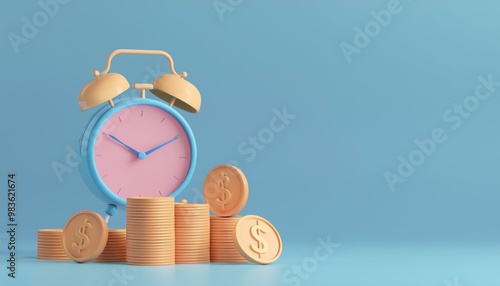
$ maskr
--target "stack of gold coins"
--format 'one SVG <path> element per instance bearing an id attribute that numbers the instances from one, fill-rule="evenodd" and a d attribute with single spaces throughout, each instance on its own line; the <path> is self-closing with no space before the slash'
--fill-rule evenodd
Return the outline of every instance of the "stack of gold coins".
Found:
<path id="1" fill-rule="evenodd" d="M 211 216 L 210 219 L 210 258 L 212 262 L 247 262 L 247 260 L 239 253 L 237 249 L 233 238 L 233 234 L 236 223 L 241 219 L 241 216 L 236 216 L 224 218 L 225 217 L 215 217 Z"/>
<path id="2" fill-rule="evenodd" d="M 126 262 L 126 229 L 110 229 L 108 232 L 108 239 L 105 248 L 101 254 L 93 261 L 97 262 Z"/>
<path id="3" fill-rule="evenodd" d="M 174 215 L 174 199 L 171 197 L 135 197 L 133 198 L 127 198 L 126 239 L 126 263 L 134 265 L 170 265 L 175 263 L 175 238 Z"/>
<path id="4" fill-rule="evenodd" d="M 183 200 L 179 203 L 175 204 L 175 241 L 176 245 L 175 260 L 177 264 L 200 263 L 205 263 L 210 262 L 210 220 L 208 204 L 198 203 L 189 203 L 185 200 Z"/>
<path id="5" fill-rule="evenodd" d="M 62 241 L 62 237 L 63 229 L 39 229 L 38 232 L 38 239 L 37 258 L 44 260 L 71 260 L 66 254 L 63 247 Z"/>
<path id="6" fill-rule="evenodd" d="M 219 217 L 210 217 L 210 223 L 211 241 L 210 245 L 211 253 L 211 261 L 216 262 L 248 262 L 237 250 L 233 235 L 236 223 L 242 216 L 234 216 L 244 208 L 248 198 L 248 183 L 246 178 L 242 171 L 235 166 L 227 165 L 219 165 L 212 169 L 208 174 L 205 180 L 203 189 L 205 201 L 209 204 L 210 211 Z"/>

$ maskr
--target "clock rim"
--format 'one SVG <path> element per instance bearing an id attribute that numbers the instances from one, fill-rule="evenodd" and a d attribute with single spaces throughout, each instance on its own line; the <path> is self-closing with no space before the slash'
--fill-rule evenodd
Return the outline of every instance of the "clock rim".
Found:
<path id="1" fill-rule="evenodd" d="M 100 198 L 109 203 L 124 207 L 126 206 L 126 200 L 115 193 L 104 183 L 98 174 L 95 162 L 95 143 L 97 138 L 98 132 L 107 121 L 116 113 L 128 107 L 140 105 L 148 105 L 157 107 L 167 112 L 177 120 L 187 134 L 191 152 L 190 164 L 185 178 L 179 187 L 173 192 L 169 196 L 174 198 L 182 192 L 188 185 L 194 173 L 197 157 L 197 151 L 195 138 L 191 128 L 185 119 L 174 109 L 165 103 L 155 100 L 146 98 L 144 99 L 132 98 L 116 102 L 114 107 L 103 107 L 92 116 L 89 120 L 86 127 L 83 131 L 80 138 L 79 150 L 83 160 L 80 170 L 83 179 L 89 189 Z"/>

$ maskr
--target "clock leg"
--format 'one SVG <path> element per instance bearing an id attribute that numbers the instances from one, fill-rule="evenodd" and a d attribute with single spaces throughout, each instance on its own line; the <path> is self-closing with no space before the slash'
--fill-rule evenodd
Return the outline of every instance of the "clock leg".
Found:
<path id="1" fill-rule="evenodd" d="M 108 204 L 108 209 L 107 207 L 106 213 L 105 220 L 107 224 L 109 222 L 109 218 L 115 214 L 116 213 L 116 209 L 117 209 L 116 205 L 112 204 Z"/>

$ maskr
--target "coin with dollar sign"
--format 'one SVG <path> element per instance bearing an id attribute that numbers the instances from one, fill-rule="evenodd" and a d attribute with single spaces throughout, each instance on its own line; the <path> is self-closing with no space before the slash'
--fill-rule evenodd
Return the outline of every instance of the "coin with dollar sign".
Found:
<path id="1" fill-rule="evenodd" d="M 87 262 L 95 259 L 102 253 L 106 245 L 108 238 L 108 228 L 106 223 L 100 215 L 91 211 L 81 211 L 72 216 L 66 223 L 64 228 L 62 237 L 63 247 L 66 253 L 69 257 L 77 262 Z"/>
<path id="2" fill-rule="evenodd" d="M 211 212 L 219 216 L 228 217 L 236 214 L 244 208 L 248 198 L 248 183 L 246 178 L 242 171 L 235 166 L 227 165 L 219 165 L 211 170 L 208 174 L 205 180 L 203 190 L 204 197 L 209 206 Z"/>
<path id="3" fill-rule="evenodd" d="M 264 264 L 269 264 L 277 260 L 281 254 L 282 250 L 282 242 L 279 234 L 276 228 L 267 220 L 261 217 L 253 215 L 249 215 L 241 218 L 237 223 L 234 229 L 233 236 L 236 247 L 242 256 L 255 263 Z"/>

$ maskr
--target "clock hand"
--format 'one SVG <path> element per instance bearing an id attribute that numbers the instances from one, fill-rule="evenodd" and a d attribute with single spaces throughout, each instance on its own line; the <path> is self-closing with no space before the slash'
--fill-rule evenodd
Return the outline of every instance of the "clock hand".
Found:
<path id="1" fill-rule="evenodd" d="M 157 150 L 163 147 L 176 140 L 180 138 L 180 136 L 178 135 L 176 136 L 172 139 L 160 145 L 157 145 L 159 146 L 153 148 L 146 152 L 144 153 L 147 155 L 148 155 Z"/>
<path id="2" fill-rule="evenodd" d="M 118 139 L 118 138 L 110 134 L 105 133 L 103 134 L 107 135 L 113 140 L 117 142 L 126 148 L 134 154 L 134 155 L 139 156 L 139 152 L 134 149 Z"/>

